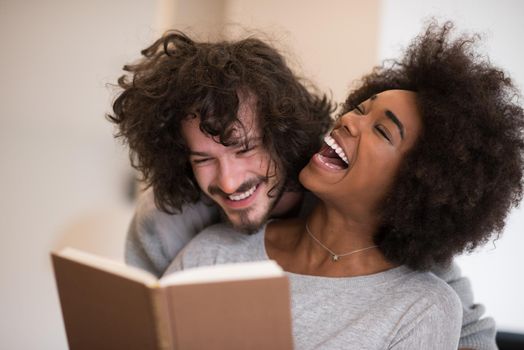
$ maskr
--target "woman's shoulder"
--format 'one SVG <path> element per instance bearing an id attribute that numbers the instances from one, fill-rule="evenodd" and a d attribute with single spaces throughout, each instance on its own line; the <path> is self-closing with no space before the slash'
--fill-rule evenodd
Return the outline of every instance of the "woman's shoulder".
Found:
<path id="1" fill-rule="evenodd" d="M 191 245 L 206 246 L 214 245 L 228 247 L 236 247 L 245 244 L 254 238 L 254 236 L 260 233 L 260 230 L 254 234 L 249 234 L 236 229 L 226 223 L 219 223 L 207 227 L 198 234 L 195 237 L 190 243 Z"/>
<path id="2" fill-rule="evenodd" d="M 406 292 L 412 294 L 412 297 L 416 299 L 424 309 L 443 314 L 450 318 L 455 318 L 460 319 L 462 316 L 462 304 L 457 294 L 447 283 L 430 272 L 421 272 L 413 271 L 407 278 L 402 287 Z"/>
<path id="3" fill-rule="evenodd" d="M 179 261 L 180 269 L 185 269 L 193 267 L 233 262 L 245 261 L 247 257 L 252 256 L 248 253 L 252 250 L 253 241 L 257 238 L 253 235 L 250 235 L 237 230 L 225 223 L 220 223 L 208 227 L 203 230 L 190 241 L 179 254 L 174 261 Z"/>
<path id="4" fill-rule="evenodd" d="M 391 342 L 401 348 L 439 348 L 446 349 L 457 348 L 462 321 L 462 308 L 460 300 L 451 287 L 430 272 L 423 272 L 411 271 L 401 280 L 396 289 L 401 295 L 390 295 L 389 301 L 401 303 L 402 312 L 395 337 Z"/>

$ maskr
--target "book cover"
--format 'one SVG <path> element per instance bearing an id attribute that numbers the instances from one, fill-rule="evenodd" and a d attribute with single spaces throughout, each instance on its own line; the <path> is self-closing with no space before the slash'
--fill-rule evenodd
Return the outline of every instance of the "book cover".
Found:
<path id="1" fill-rule="evenodd" d="M 273 261 L 256 262 L 220 265 L 184 270 L 158 280 L 155 276 L 144 271 L 67 247 L 66 250 L 51 254 L 68 342 L 71 350 L 98 349 L 175 349 L 180 350 L 203 349 L 293 349 L 291 326 L 289 282 L 281 268 Z"/>

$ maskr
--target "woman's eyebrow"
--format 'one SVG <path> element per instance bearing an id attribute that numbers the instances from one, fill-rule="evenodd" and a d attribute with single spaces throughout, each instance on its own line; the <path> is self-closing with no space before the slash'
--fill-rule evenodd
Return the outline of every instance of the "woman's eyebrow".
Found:
<path id="1" fill-rule="evenodd" d="M 397 127 L 400 133 L 401 138 L 404 139 L 404 127 L 402 123 L 398 118 L 392 111 L 388 110 L 386 110 L 385 113 L 386 117 L 388 117 Z"/>
<path id="2" fill-rule="evenodd" d="M 388 110 L 386 110 L 385 113 L 386 117 L 392 121 L 397 127 L 399 131 L 401 138 L 404 139 L 404 127 L 402 123 L 399 119 L 392 111 Z M 376 93 L 369 98 L 370 101 L 373 101 L 378 97 Z"/>

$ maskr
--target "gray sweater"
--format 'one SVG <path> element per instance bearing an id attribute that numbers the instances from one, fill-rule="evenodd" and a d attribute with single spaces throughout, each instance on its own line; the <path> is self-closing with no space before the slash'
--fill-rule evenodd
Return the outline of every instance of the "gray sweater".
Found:
<path id="1" fill-rule="evenodd" d="M 147 270 L 158 276 L 162 275 L 175 256 L 195 235 L 206 227 L 219 221 L 218 211 L 212 206 L 208 206 L 200 202 L 192 205 L 187 205 L 181 214 L 169 215 L 158 210 L 155 206 L 152 191 L 148 190 L 139 198 L 135 215 L 130 225 L 126 241 L 125 258 L 128 264 Z M 435 268 L 433 273 L 446 282 L 453 288 L 461 300 L 463 314 L 460 347 L 487 350 L 497 349 L 495 342 L 496 327 L 492 318 L 482 316 L 485 312 L 483 305 L 475 304 L 471 286 L 469 280 L 461 275 L 458 265 L 454 264 L 447 269 Z M 310 202 L 305 206 L 312 206 Z M 308 212 L 306 208 L 301 212 Z"/>
<path id="2" fill-rule="evenodd" d="M 455 292 L 444 282 L 431 273 L 416 272 L 406 267 L 402 266 L 384 272 L 366 276 L 341 278 L 334 278 L 303 275 L 288 273 L 290 279 L 292 303 L 293 334 L 296 349 L 433 349 L 438 350 L 457 349 L 462 319 L 461 303 Z M 218 224 L 204 230 L 187 245 L 168 268 L 167 273 L 193 267 L 233 262 L 267 260 L 264 239 L 265 228 L 250 236 L 240 233 L 224 224 Z"/>

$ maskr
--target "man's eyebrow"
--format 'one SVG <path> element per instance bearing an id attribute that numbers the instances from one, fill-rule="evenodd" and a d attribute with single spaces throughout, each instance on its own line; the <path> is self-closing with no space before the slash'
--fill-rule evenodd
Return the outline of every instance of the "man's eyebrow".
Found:
<path id="1" fill-rule="evenodd" d="M 231 147 L 238 148 L 245 147 L 243 146 L 248 146 L 259 143 L 263 141 L 263 137 L 262 136 L 254 135 L 248 135 L 248 136 L 242 139 L 240 139 L 232 144 Z"/>
<path id="2" fill-rule="evenodd" d="M 229 146 L 227 147 L 230 147 L 234 149 L 237 148 L 243 148 L 243 147 L 258 143 L 258 142 L 262 142 L 263 138 L 263 137 L 259 136 L 255 136 L 257 137 L 248 138 L 242 141 L 240 141 L 236 142 Z M 189 150 L 189 156 L 191 156 L 210 157 L 210 154 L 204 152 Z"/>
<path id="3" fill-rule="evenodd" d="M 194 151 L 190 150 L 189 153 L 190 156 L 194 156 L 209 157 L 209 154 L 208 154 L 204 152 Z"/>
<path id="4" fill-rule="evenodd" d="M 402 123 L 398 118 L 392 111 L 386 109 L 385 114 L 398 128 L 402 139 L 404 139 L 404 127 Z"/>

